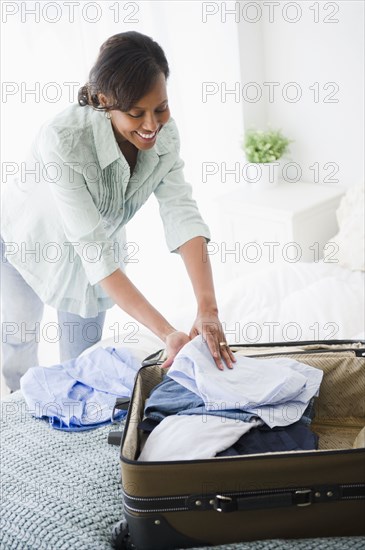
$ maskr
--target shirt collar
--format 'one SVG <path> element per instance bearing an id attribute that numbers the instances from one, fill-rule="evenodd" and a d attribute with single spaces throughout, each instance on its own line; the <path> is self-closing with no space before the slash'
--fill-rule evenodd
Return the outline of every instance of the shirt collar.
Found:
<path id="1" fill-rule="evenodd" d="M 115 161 L 120 158 L 120 150 L 116 141 L 110 119 L 106 117 L 104 112 L 93 109 L 91 114 L 92 120 L 92 125 L 96 150 L 99 163 L 102 170 Z M 159 157 L 169 151 L 169 140 L 168 131 L 163 127 L 158 134 L 156 142 L 152 149 Z"/>
<path id="2" fill-rule="evenodd" d="M 106 119 L 105 112 L 92 109 L 91 115 L 95 146 L 98 159 L 101 169 L 103 170 L 110 164 L 119 158 L 120 156 L 119 148 L 115 139 L 110 119 Z"/>

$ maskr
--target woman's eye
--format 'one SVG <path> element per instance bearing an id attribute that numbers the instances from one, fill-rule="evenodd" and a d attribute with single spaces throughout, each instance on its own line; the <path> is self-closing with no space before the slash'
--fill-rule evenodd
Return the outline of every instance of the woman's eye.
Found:
<path id="1" fill-rule="evenodd" d="M 145 113 L 141 113 L 137 115 L 131 114 L 133 113 L 128 113 L 128 115 L 132 118 L 141 118 L 144 114 Z M 161 109 L 156 109 L 155 113 L 161 113 L 165 112 L 168 108 L 168 105 L 167 105 Z"/>

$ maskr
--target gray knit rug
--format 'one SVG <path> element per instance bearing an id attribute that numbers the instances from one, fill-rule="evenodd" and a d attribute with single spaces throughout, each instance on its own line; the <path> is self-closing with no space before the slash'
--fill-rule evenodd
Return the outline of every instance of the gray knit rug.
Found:
<path id="1" fill-rule="evenodd" d="M 0 518 L 1 536 L 0 549 L 8 550 L 111 550 L 111 532 L 113 524 L 123 517 L 123 508 L 120 481 L 119 448 L 106 443 L 108 432 L 116 427 L 106 426 L 94 430 L 76 433 L 61 432 L 50 427 L 46 421 L 35 419 L 28 412 L 22 395 L 19 390 L 1 402 L 1 505 Z M 249 550 L 290 549 L 365 549 L 365 537 L 287 540 L 271 540 L 216 546 L 215 549 Z"/>

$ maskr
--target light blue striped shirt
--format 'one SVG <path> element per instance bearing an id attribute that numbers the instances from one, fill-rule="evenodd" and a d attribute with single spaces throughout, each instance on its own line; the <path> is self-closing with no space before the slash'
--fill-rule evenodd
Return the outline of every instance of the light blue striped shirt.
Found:
<path id="1" fill-rule="evenodd" d="M 72 105 L 42 126 L 32 146 L 31 153 L 21 168 L 18 175 L 3 185 L 3 216 L 1 233 L 6 245 L 6 257 L 45 303 L 58 309 L 78 314 L 84 317 L 92 317 L 114 305 L 113 301 L 97 283 L 120 267 L 124 269 L 123 258 L 125 254 L 125 226 L 153 192 L 158 200 L 168 248 L 172 253 L 192 237 L 201 236 L 210 239 L 209 229 L 202 219 L 192 195 L 191 185 L 184 180 L 183 169 L 184 164 L 179 155 L 179 135 L 172 117 L 159 133 L 155 144 L 151 149 L 138 151 L 137 163 L 131 177 L 129 165 L 117 145 L 110 120 L 104 114 L 86 106 Z"/>

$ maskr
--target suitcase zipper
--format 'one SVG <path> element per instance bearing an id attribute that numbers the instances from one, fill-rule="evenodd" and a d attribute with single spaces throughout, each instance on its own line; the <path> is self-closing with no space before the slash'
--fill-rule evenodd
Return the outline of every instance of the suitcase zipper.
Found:
<path id="1" fill-rule="evenodd" d="M 177 506 L 179 503 L 175 501 L 182 501 L 186 502 L 187 496 L 161 497 L 134 497 L 126 493 L 122 489 L 123 495 L 123 500 L 125 508 L 130 511 L 137 512 L 164 512 L 187 511 L 190 509 L 186 506 Z M 137 508 L 129 504 L 129 501 L 136 501 L 136 505 L 143 503 L 143 508 Z M 165 506 L 162 508 L 157 506 L 162 503 L 166 503 L 167 507 Z M 174 506 L 171 501 L 172 501 L 176 504 Z M 154 507 L 158 507 L 155 510 Z M 170 505 L 167 504 L 170 502 Z"/>
<path id="2" fill-rule="evenodd" d="M 308 354 L 341 353 L 346 353 L 350 352 L 357 357 L 365 357 L 365 348 L 341 348 L 337 349 L 314 349 L 299 351 L 292 351 L 294 352 L 286 351 L 281 353 L 279 352 L 271 352 L 251 355 L 251 354 L 246 357 L 258 358 L 263 357 L 261 358 L 267 357 L 285 355 L 283 356 L 297 355 Z M 151 359 L 143 362 L 144 367 L 156 365 L 157 366 L 163 364 L 164 360 L 158 359 Z M 240 347 L 237 345 L 232 345 L 233 348 Z M 162 355 L 160 350 L 158 357 Z M 244 350 L 244 345 L 240 349 Z"/>
<path id="3" fill-rule="evenodd" d="M 292 506 L 305 507 L 315 503 L 329 502 L 339 500 L 353 500 L 365 498 L 365 483 L 353 483 L 344 485 L 284 488 L 238 492 L 227 492 L 223 494 L 187 495 L 168 497 L 135 497 L 123 492 L 125 509 L 136 513 L 157 513 L 183 511 L 201 511 L 214 510 L 218 512 L 225 513 L 236 511 Z"/>
<path id="4" fill-rule="evenodd" d="M 331 350 L 327 349 L 307 350 L 300 351 L 294 352 L 287 351 L 282 353 L 278 352 L 272 353 L 264 353 L 257 355 L 249 355 L 246 357 L 253 357 L 255 358 L 286 355 L 284 356 L 309 354 L 342 353 L 346 353 L 350 352 L 357 357 L 365 357 L 365 348 L 350 348 L 346 349 L 342 348 L 342 349 Z M 345 355 L 348 357 L 350 355 Z"/>
<path id="5" fill-rule="evenodd" d="M 241 349 L 248 348 L 254 348 L 261 349 L 265 347 L 279 348 L 284 346 L 287 347 L 295 347 L 307 345 L 318 345 L 322 344 L 329 345 L 354 344 L 365 344 L 365 340 L 329 340 L 313 341 L 307 340 L 309 341 L 295 342 L 280 342 L 252 344 L 231 344 L 231 347 L 236 347 Z M 300 353 L 336 352 L 343 351 L 350 351 L 354 352 L 356 356 L 365 357 L 365 348 L 353 348 L 341 348 L 332 350 L 326 349 L 308 350 L 304 350 Z M 164 350 L 163 348 L 147 357 L 143 362 L 143 366 L 159 365 L 163 363 L 162 357 Z M 279 353 L 274 355 L 280 355 L 280 351 Z M 291 352 L 285 352 L 289 354 Z"/>

